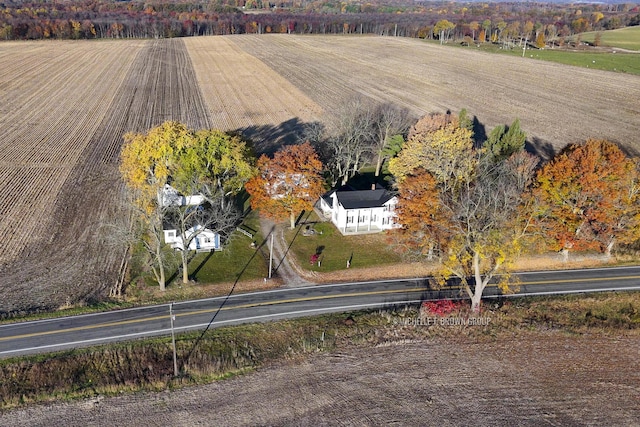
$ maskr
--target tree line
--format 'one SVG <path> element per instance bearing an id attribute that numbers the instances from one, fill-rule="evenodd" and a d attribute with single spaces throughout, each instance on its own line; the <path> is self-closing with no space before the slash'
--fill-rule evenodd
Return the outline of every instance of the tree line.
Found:
<path id="1" fill-rule="evenodd" d="M 365 165 L 372 165 L 379 180 L 386 176 L 388 187 L 398 194 L 397 221 L 402 227 L 387 233 L 392 248 L 415 260 L 436 262 L 440 267 L 435 277 L 440 285 L 456 277 L 471 298 L 473 310 L 479 310 L 483 290 L 492 279 L 506 293 L 514 283 L 510 274 L 519 255 L 558 250 L 567 260 L 571 251 L 598 251 L 610 256 L 619 246 L 637 244 L 640 238 L 640 161 L 627 156 L 616 144 L 605 140 L 592 140 L 566 146 L 547 162 L 525 150 L 526 136 L 517 118 L 509 125 L 497 126 L 485 134 L 477 131 L 479 123 L 464 110 L 459 113 L 430 114 L 416 120 L 405 110 L 393 105 L 351 100 L 338 109 L 342 112 L 321 127 L 311 128 L 299 143 L 282 147 L 274 154 L 256 159 L 249 142 L 236 135 L 213 130 L 191 131 L 178 122 L 168 122 L 143 134 L 127 134 L 122 152 L 121 172 L 129 192 L 134 226 L 129 227 L 129 244 L 140 244 L 157 281 L 164 290 L 167 252 L 162 237 L 163 224 L 172 220 L 185 240 L 197 236 L 186 231 L 195 223 L 228 237 L 243 216 L 233 199 L 244 190 L 249 195 L 252 208 L 277 221 L 288 221 L 292 229 L 299 214 L 311 209 L 323 192 L 347 183 Z M 200 194 L 205 202 L 196 207 L 165 202 L 162 189 L 168 184 L 184 195 Z M 188 280 L 188 250 L 181 252 L 183 282 Z"/>
<path id="2" fill-rule="evenodd" d="M 9 40 L 44 39 L 145 38 L 159 38 L 213 35 L 265 33 L 330 34 L 355 33 L 439 39 L 471 40 L 480 42 L 519 39 L 556 41 L 576 33 L 618 28 L 640 23 L 640 10 L 637 5 L 514 3 L 452 3 L 385 1 L 376 2 L 288 1 L 235 0 L 208 2 L 183 1 L 174 3 L 104 0 L 86 0 L 70 2 L 36 2 L 8 0 L 0 4 L 0 39 Z"/>

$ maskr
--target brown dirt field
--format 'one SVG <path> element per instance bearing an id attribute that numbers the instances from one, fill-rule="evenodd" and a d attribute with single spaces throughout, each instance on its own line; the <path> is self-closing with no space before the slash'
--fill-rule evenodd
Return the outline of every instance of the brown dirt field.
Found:
<path id="1" fill-rule="evenodd" d="M 249 35 L 232 38 L 235 43 L 270 66 L 329 112 L 336 101 L 348 96 L 364 96 L 405 106 L 418 115 L 432 112 L 457 111 L 465 108 L 489 129 L 499 124 L 509 124 L 516 118 L 520 118 L 522 127 L 535 147 L 544 155 L 552 147 L 556 150 L 571 142 L 582 141 L 588 138 L 608 138 L 640 152 L 637 130 L 640 120 L 640 87 L 638 76 L 612 73 L 523 58 L 505 56 L 430 44 L 414 39 L 366 36 L 362 37 L 270 35 L 266 36 Z"/>
<path id="2" fill-rule="evenodd" d="M 302 92 L 255 57 L 245 52 L 230 38 L 192 37 L 184 40 L 193 64 L 199 86 L 207 103 L 214 128 L 238 131 L 255 142 L 257 151 L 262 152 L 274 151 L 285 142 L 296 142 L 298 134 L 304 124 L 319 120 L 322 112 L 319 106 Z"/>
<path id="3" fill-rule="evenodd" d="M 465 425 L 498 426 L 640 426 L 640 374 L 637 369 L 640 341 L 637 336 L 567 335 L 556 331 L 522 332 L 502 339 L 482 338 L 469 340 L 437 338 L 413 343 L 392 342 L 374 348 L 352 347 L 340 353 L 316 355 L 301 361 L 291 361 L 260 369 L 256 372 L 232 379 L 171 392 L 149 393 L 38 406 L 4 413 L 0 417 L 1 424 L 14 426 L 159 425 L 191 426 L 196 425 L 262 425 L 279 426 L 354 425 L 461 426 Z"/>
<path id="4" fill-rule="evenodd" d="M 250 35 L 167 40 L 61 41 L 0 43 L 0 163 L 0 182 L 5 190 L 0 206 L 0 233 L 4 239 L 0 254 L 0 313 L 41 310 L 103 298 L 114 283 L 124 253 L 106 246 L 104 225 L 121 215 L 114 206 L 122 194 L 116 165 L 123 134 L 129 131 L 144 131 L 167 120 L 180 120 L 195 128 L 221 127 L 225 130 L 239 130 L 256 140 L 259 151 L 271 151 L 281 142 L 294 140 L 304 125 L 330 112 L 344 97 L 360 95 L 404 105 L 417 114 L 466 108 L 487 126 L 508 123 L 518 116 L 536 149 L 542 153 L 588 137 L 607 137 L 635 150 L 640 119 L 640 88 L 637 77 L 426 44 L 422 41 L 401 38 L 273 35 L 267 36 Z"/>

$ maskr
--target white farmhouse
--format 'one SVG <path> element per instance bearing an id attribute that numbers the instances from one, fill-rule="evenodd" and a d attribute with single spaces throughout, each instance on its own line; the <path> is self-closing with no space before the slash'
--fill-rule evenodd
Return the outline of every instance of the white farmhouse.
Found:
<path id="1" fill-rule="evenodd" d="M 370 190 L 355 190 L 349 187 L 343 187 L 325 194 L 320 199 L 319 206 L 325 217 L 331 220 L 342 234 L 360 234 L 382 232 L 380 231 L 401 227 L 396 222 L 395 208 L 399 199 L 384 188 L 374 188 Z"/>
<path id="2" fill-rule="evenodd" d="M 208 252 L 221 249 L 220 235 L 219 234 L 208 229 L 203 230 L 197 225 L 188 229 L 185 234 L 186 240 L 190 241 L 187 249 L 199 252 Z M 179 230 L 168 227 L 165 227 L 163 231 L 165 243 L 169 245 L 172 249 L 179 250 L 184 250 L 184 245 L 182 237 L 180 234 Z M 191 238 L 195 233 L 196 235 L 193 239 Z"/>
<path id="3" fill-rule="evenodd" d="M 162 204 L 164 207 L 175 206 L 184 206 L 201 205 L 204 201 L 204 196 L 200 195 L 201 194 L 195 195 L 185 196 L 181 194 L 174 188 L 166 183 L 162 191 Z"/>
<path id="4" fill-rule="evenodd" d="M 221 249 L 220 234 L 213 231 L 207 228 L 203 229 L 201 225 L 196 224 L 185 231 L 184 240 L 189 242 L 186 249 L 201 252 L 208 252 Z M 184 196 L 171 186 L 166 183 L 161 194 L 163 206 L 167 207 L 174 206 L 199 206 L 204 203 L 205 199 L 202 195 L 194 195 Z M 165 220 L 163 225 L 164 241 L 172 248 L 176 250 L 185 250 L 185 245 L 183 239 L 179 230 L 171 221 Z"/>

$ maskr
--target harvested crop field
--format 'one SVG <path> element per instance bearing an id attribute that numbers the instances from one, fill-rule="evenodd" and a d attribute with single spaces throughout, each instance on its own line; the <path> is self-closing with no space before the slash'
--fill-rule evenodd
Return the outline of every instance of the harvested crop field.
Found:
<path id="1" fill-rule="evenodd" d="M 124 132 L 144 131 L 167 120 L 179 120 L 194 128 L 211 127 L 239 131 L 254 139 L 259 152 L 271 151 L 284 142 L 294 141 L 306 124 L 320 120 L 346 97 L 363 96 L 404 105 L 417 115 L 466 108 L 484 125 L 508 124 L 518 116 L 534 147 L 543 153 L 589 137 L 610 138 L 635 151 L 638 145 L 637 130 L 640 126 L 640 87 L 637 76 L 623 75 L 428 44 L 418 40 L 400 38 L 272 35 L 251 35 L 163 40 L 12 42 L 0 43 L 0 180 L 5 190 L 0 205 L 0 232 L 4 239 L 0 255 L 1 313 L 50 309 L 66 304 L 102 298 L 116 281 L 125 253 L 106 246 L 110 223 L 123 214 L 117 209 L 121 191 L 116 164 Z"/>
<path id="2" fill-rule="evenodd" d="M 519 118 L 532 143 L 544 154 L 552 147 L 557 149 L 571 142 L 582 141 L 588 138 L 607 138 L 640 151 L 637 129 L 640 124 L 640 80 L 638 76 L 610 73 L 524 58 L 508 57 L 470 50 L 430 44 L 414 39 L 379 37 L 338 37 L 334 36 L 294 37 L 283 35 L 272 37 L 249 36 L 234 39 L 244 50 L 256 56 L 294 84 L 329 112 L 337 100 L 347 96 L 366 96 L 382 102 L 388 101 L 407 107 L 418 115 L 449 110 L 456 112 L 465 108 L 490 130 L 494 125 L 511 123 L 514 118 Z"/>
<path id="3" fill-rule="evenodd" d="M 402 343 L 374 348 L 355 347 L 336 354 L 319 354 L 307 360 L 268 367 L 247 375 L 207 385 L 169 392 L 87 400 L 80 402 L 36 406 L 0 415 L 2 424 L 16 426 L 77 425 L 229 425 L 351 425 L 464 426 L 468 425 L 533 426 L 636 426 L 640 417 L 640 376 L 636 363 L 640 345 L 637 336 L 571 335 L 556 331 L 521 331 L 516 335 L 499 339 L 464 340 L 437 338 L 422 342 Z"/>

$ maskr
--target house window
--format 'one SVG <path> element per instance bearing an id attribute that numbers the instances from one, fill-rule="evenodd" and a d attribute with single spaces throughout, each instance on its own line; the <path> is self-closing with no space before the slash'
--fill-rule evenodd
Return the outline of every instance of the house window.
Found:
<path id="1" fill-rule="evenodd" d="M 377 222 L 378 218 L 377 220 L 377 215 L 373 215 L 372 218 L 372 222 Z"/>
<path id="2" fill-rule="evenodd" d="M 210 243 L 211 241 L 212 240 L 208 237 L 205 237 L 204 240 L 205 243 Z"/>
<path id="3" fill-rule="evenodd" d="M 175 238 L 176 236 L 176 232 L 174 231 L 169 231 L 168 233 L 168 237 L 171 238 Z"/>
<path id="4" fill-rule="evenodd" d="M 387 218 L 383 218 L 382 223 L 382 225 L 387 225 L 389 223 L 389 219 Z"/>
<path id="5" fill-rule="evenodd" d="M 363 223 L 367 221 L 367 216 L 359 216 L 358 218 L 358 222 L 361 223 Z"/>
<path id="6" fill-rule="evenodd" d="M 352 223 L 353 223 L 353 216 L 347 216 L 347 224 Z"/>

